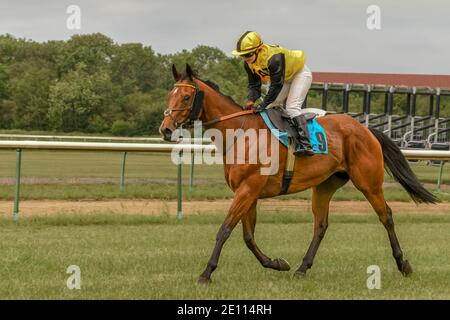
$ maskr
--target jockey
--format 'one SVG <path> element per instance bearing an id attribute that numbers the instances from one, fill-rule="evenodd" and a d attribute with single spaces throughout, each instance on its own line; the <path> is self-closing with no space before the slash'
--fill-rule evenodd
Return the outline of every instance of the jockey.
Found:
<path id="1" fill-rule="evenodd" d="M 285 106 L 286 112 L 290 117 L 299 134 L 298 141 L 302 149 L 295 155 L 313 155 L 312 147 L 308 138 L 306 123 L 304 116 L 300 114 L 301 108 L 312 82 L 312 76 L 311 72 L 305 64 L 305 56 L 303 51 L 291 50 L 286 49 L 279 46 L 264 44 L 259 34 L 252 31 L 247 31 L 240 36 L 235 50 L 231 54 L 242 57 L 246 63 L 244 64 L 248 77 L 248 101 L 245 106 L 248 108 L 254 107 L 258 113 L 268 108 Z M 267 94 L 259 105 L 255 107 L 255 101 L 261 97 L 261 85 L 262 81 L 270 81 L 270 86 Z"/>

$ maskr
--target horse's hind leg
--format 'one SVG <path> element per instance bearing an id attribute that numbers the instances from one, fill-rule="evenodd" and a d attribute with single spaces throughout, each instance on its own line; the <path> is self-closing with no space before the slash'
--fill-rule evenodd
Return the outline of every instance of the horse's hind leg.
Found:
<path id="1" fill-rule="evenodd" d="M 304 276 L 309 268 L 311 268 L 315 256 L 328 227 L 328 223 L 329 203 L 334 193 L 347 182 L 349 178 L 346 173 L 337 173 L 323 182 L 314 188 L 313 187 L 312 200 L 312 209 L 314 216 L 314 231 L 313 238 L 306 254 L 304 257 L 301 265 L 295 273 L 294 276 Z"/>
<path id="2" fill-rule="evenodd" d="M 384 177 L 383 155 L 379 143 L 374 140 L 374 137 L 367 137 L 354 141 L 355 145 L 352 147 L 359 152 L 353 151 L 348 157 L 348 162 L 351 164 L 349 172 L 350 178 L 356 188 L 362 192 L 370 203 L 387 231 L 393 255 L 396 261 L 399 271 L 404 275 L 412 274 L 412 269 L 407 260 L 403 260 L 403 254 L 395 232 L 393 219 L 391 210 L 386 203 L 382 189 Z"/>
<path id="3" fill-rule="evenodd" d="M 393 255 L 396 261 L 399 271 L 405 276 L 413 272 L 408 260 L 403 260 L 403 254 L 397 237 L 395 232 L 392 212 L 385 200 L 382 188 L 384 173 L 384 168 L 376 163 L 372 165 L 368 164 L 365 171 L 357 170 L 353 170 L 350 175 L 352 181 L 356 188 L 358 188 L 365 196 L 370 203 L 377 214 L 381 223 L 382 223 L 387 231 Z"/>
<path id="4" fill-rule="evenodd" d="M 372 191 L 362 191 L 378 215 L 380 221 L 384 226 L 387 231 L 394 258 L 395 258 L 398 269 L 404 276 L 406 276 L 412 273 L 412 269 L 408 261 L 403 259 L 403 253 L 400 246 L 394 227 L 394 223 L 392 215 L 392 211 L 385 201 L 384 197 L 383 192 L 380 187 L 380 189 L 374 192 Z"/>
<path id="5" fill-rule="evenodd" d="M 257 201 L 255 201 L 247 214 L 243 215 L 241 220 L 243 225 L 243 232 L 244 240 L 247 246 L 252 252 L 261 264 L 266 268 L 271 268 L 280 271 L 286 271 L 290 270 L 290 266 L 287 261 L 281 258 L 271 259 L 264 254 L 258 247 L 256 243 L 254 238 L 254 234 L 256 222 L 256 214 L 257 212 L 256 207 Z"/>

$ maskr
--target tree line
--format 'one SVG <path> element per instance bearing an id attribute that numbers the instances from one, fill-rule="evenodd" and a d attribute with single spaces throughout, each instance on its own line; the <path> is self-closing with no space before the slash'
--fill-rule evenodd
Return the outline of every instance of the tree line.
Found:
<path id="1" fill-rule="evenodd" d="M 138 43 L 115 44 L 111 38 L 99 33 L 83 35 L 75 35 L 66 41 L 50 41 L 42 43 L 14 37 L 10 35 L 0 35 L 0 130 L 9 130 L 13 129 L 31 131 L 74 132 L 121 135 L 145 135 L 156 134 L 163 117 L 163 110 L 167 108 L 167 94 L 172 88 L 174 82 L 170 68 L 173 63 L 182 71 L 186 63 L 190 64 L 202 79 L 211 80 L 218 84 L 222 92 L 241 104 L 245 103 L 247 92 L 247 76 L 244 70 L 242 60 L 235 57 L 229 57 L 218 48 L 200 45 L 190 51 L 183 50 L 174 54 L 158 54 L 151 47 Z M 329 104 L 332 110 L 340 109 L 341 99 L 338 94 L 330 93 Z M 308 97 L 308 106 L 315 105 L 320 106 L 320 94 L 311 91 Z M 350 110 L 362 110 L 362 97 L 350 100 Z M 395 100 L 394 110 L 403 108 L 404 102 Z M 382 110 L 381 99 L 375 98 L 374 105 L 380 100 L 376 109 Z"/>
<path id="2" fill-rule="evenodd" d="M 43 43 L 18 38 L 8 35 L 0 35 L 0 129 L 14 129 L 40 131 L 99 133 L 118 135 L 143 135 L 156 134 L 163 117 L 163 111 L 167 106 L 167 94 L 172 88 L 174 81 L 170 70 L 173 63 L 180 69 L 184 69 L 185 63 L 190 63 L 202 79 L 210 79 L 220 84 L 221 91 L 239 101 L 245 101 L 246 91 L 246 77 L 239 59 L 227 57 L 220 49 L 200 45 L 190 51 L 186 50 L 173 54 L 162 55 L 157 53 L 149 46 L 138 43 L 115 44 L 109 37 L 99 33 L 84 35 L 75 35 L 66 41 L 50 41 Z"/>

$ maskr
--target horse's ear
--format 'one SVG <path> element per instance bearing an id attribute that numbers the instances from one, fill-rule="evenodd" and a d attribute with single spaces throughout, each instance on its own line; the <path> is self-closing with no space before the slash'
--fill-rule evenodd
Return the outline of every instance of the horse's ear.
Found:
<path id="1" fill-rule="evenodd" d="M 181 75 L 177 70 L 175 64 L 172 64 L 172 73 L 175 80 L 175 81 L 179 81 L 181 79 Z"/>
<path id="2" fill-rule="evenodd" d="M 190 65 L 188 64 L 186 64 L 186 73 L 192 81 L 195 76 L 195 74 L 192 69 Z"/>

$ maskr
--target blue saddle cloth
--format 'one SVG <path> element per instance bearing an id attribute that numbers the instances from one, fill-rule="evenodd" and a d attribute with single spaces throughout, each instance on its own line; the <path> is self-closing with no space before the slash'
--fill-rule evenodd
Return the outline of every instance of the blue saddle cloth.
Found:
<path id="1" fill-rule="evenodd" d="M 322 126 L 318 123 L 316 119 L 312 119 L 307 121 L 307 125 L 309 130 L 310 136 L 310 141 L 313 150 L 315 154 L 328 154 L 328 144 L 326 134 Z M 265 111 L 259 113 L 260 114 L 273 135 L 285 146 L 288 147 L 288 133 L 285 131 L 281 131 L 273 125 L 273 124 Z M 301 150 L 300 145 L 296 145 L 296 151 Z"/>

